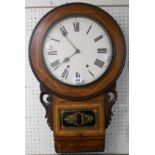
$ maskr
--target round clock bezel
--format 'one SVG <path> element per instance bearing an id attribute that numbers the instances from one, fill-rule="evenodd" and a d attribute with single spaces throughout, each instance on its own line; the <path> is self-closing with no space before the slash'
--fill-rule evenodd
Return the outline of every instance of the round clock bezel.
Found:
<path id="1" fill-rule="evenodd" d="M 31 67 L 34 73 L 39 81 L 43 85 L 52 93 L 58 96 L 63 97 L 67 99 L 79 100 L 86 99 L 93 97 L 102 93 L 114 83 L 119 76 L 123 68 L 125 61 L 126 50 L 125 46 L 125 42 L 123 34 L 118 24 L 108 13 L 101 9 L 95 6 L 89 4 L 81 3 L 73 3 L 69 4 L 65 4 L 54 9 L 45 15 L 39 22 L 32 33 L 30 42 L 29 47 L 29 56 Z M 57 21 L 65 17 L 75 15 L 75 14 L 79 16 L 87 16 L 101 24 L 109 35 L 112 45 L 115 49 L 112 50 L 115 52 L 110 65 L 106 72 L 97 80 L 90 84 L 78 87 L 74 86 L 67 85 L 59 81 L 52 76 L 48 71 L 43 61 L 42 52 L 42 45 L 47 32 L 51 26 Z"/>
<path id="2" fill-rule="evenodd" d="M 103 77 L 101 76 L 104 76 L 109 68 L 112 62 L 114 54 L 114 47 L 113 42 L 108 33 L 106 29 L 107 28 L 104 28 L 102 24 L 101 24 L 96 20 L 88 16 L 75 14 L 71 14 L 73 15 L 63 17 L 57 21 L 54 22 L 47 31 L 44 37 L 42 44 L 42 50 L 43 51 L 45 39 L 48 33 L 52 28 L 53 26 L 54 28 L 54 25 L 66 19 L 76 17 L 74 18 L 79 17 L 80 19 L 80 17 L 89 19 L 93 21 L 97 24 L 101 26 L 101 27 L 107 35 L 108 38 L 110 43 L 111 48 L 112 52 L 111 50 L 112 54 L 111 59 L 107 69 L 106 70 L 103 74 L 93 81 L 92 82 L 80 85 L 75 85 L 66 83 L 62 81 L 50 73 L 50 72 L 45 61 L 44 55 L 43 52 L 42 53 L 42 58 L 45 66 L 50 75 L 55 78 L 58 82 L 60 82 L 65 85 L 73 87 L 83 87 L 89 85 L 90 85 L 94 82 L 98 80 L 101 80 L 99 79 Z"/>

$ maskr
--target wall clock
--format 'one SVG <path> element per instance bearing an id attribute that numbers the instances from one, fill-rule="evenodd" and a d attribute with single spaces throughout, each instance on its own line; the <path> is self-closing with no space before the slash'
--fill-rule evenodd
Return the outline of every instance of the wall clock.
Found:
<path id="1" fill-rule="evenodd" d="M 110 123 L 112 113 L 111 109 L 117 98 L 116 85 L 116 81 L 120 74 L 123 68 L 125 60 L 125 42 L 122 31 L 116 22 L 108 13 L 93 5 L 82 3 L 72 3 L 60 6 L 47 13 L 40 21 L 35 28 L 32 34 L 29 47 L 29 55 L 31 67 L 39 82 L 41 91 L 40 100 L 46 111 L 47 122 L 54 133 L 55 146 L 56 152 L 81 152 L 100 151 L 104 150 L 105 130 Z"/>

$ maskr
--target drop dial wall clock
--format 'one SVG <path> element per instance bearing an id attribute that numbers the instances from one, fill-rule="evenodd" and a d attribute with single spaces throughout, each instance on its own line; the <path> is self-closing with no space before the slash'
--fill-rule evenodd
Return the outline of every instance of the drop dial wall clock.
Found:
<path id="1" fill-rule="evenodd" d="M 41 92 L 40 97 L 41 102 L 46 110 L 46 115 L 48 123 L 54 134 L 55 148 L 57 152 L 71 152 L 100 151 L 104 150 L 105 130 L 110 122 L 112 113 L 111 109 L 117 98 L 117 94 L 115 89 L 116 85 L 116 81 L 120 74 L 124 65 L 125 59 L 125 41 L 121 30 L 116 22 L 109 14 L 95 6 L 89 4 L 79 3 L 72 3 L 57 7 L 45 15 L 36 26 L 31 37 L 29 49 L 29 53 L 30 63 L 33 71 L 40 83 Z"/>

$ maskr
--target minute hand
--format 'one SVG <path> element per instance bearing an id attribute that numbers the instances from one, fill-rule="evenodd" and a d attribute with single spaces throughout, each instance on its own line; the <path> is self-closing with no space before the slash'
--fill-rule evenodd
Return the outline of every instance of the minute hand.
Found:
<path id="1" fill-rule="evenodd" d="M 68 37 L 67 34 L 65 37 L 75 50 L 78 50 L 76 47 Z"/>

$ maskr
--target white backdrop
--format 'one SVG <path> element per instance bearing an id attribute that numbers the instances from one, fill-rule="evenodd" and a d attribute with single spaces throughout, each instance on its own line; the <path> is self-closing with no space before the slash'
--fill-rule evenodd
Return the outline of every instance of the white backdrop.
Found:
<path id="1" fill-rule="evenodd" d="M 25 67 L 26 75 L 26 154 L 55 154 L 53 139 L 53 133 L 49 128 L 46 122 L 47 120 L 44 118 L 45 114 L 45 110 L 42 106 L 39 100 L 39 95 L 40 91 L 39 88 L 39 84 L 32 72 L 29 64 L 28 55 L 28 45 L 31 33 L 34 27 L 42 16 L 52 9 L 51 1 L 49 0 L 44 1 L 47 5 L 40 3 L 36 0 L 38 5 L 35 6 L 33 2 L 31 8 L 29 3 L 26 8 L 26 55 L 25 53 L 26 59 L 26 63 Z M 117 83 L 118 99 L 116 103 L 113 108 L 114 117 L 113 115 L 112 120 L 110 127 L 106 131 L 106 140 L 105 153 L 128 153 L 128 5 L 124 6 L 112 5 L 114 6 L 105 6 L 101 8 L 108 12 L 116 19 L 120 26 L 125 36 L 127 48 L 127 58 L 125 67 Z M 28 2 L 33 1 L 31 0 L 27 0 Z M 103 4 L 104 6 L 104 1 Z"/>
<path id="2" fill-rule="evenodd" d="M 77 2 L 81 2 L 90 3 L 96 5 L 116 5 L 114 6 L 119 5 L 128 5 L 128 0 L 77 0 L 79 1 L 75 0 L 26 0 L 25 3 L 27 7 L 30 6 L 30 7 L 35 6 L 33 7 L 40 6 L 55 6 L 60 5 L 64 3 Z"/>

